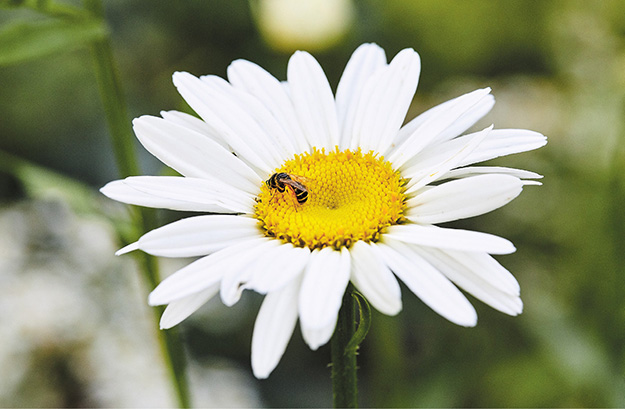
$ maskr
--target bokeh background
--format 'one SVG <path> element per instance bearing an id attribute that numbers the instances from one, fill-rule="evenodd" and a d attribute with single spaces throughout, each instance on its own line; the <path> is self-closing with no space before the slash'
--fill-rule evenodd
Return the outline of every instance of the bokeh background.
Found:
<path id="1" fill-rule="evenodd" d="M 391 57 L 402 48 L 412 47 L 422 55 L 422 76 L 409 118 L 440 102 L 480 87 L 492 86 L 497 106 L 477 126 L 532 129 L 549 136 L 549 144 L 540 150 L 491 161 L 495 164 L 537 171 L 545 176 L 541 187 L 529 186 L 513 203 L 488 215 L 451 224 L 505 236 L 515 242 L 517 253 L 497 258 L 519 279 L 526 311 L 518 317 L 508 317 L 472 299 L 480 317 L 477 328 L 461 328 L 436 315 L 403 287 L 404 310 L 395 318 L 376 314 L 359 356 L 360 401 L 363 406 L 398 407 L 625 407 L 625 1 L 585 1 L 319 0 L 104 1 L 108 31 L 125 93 L 130 118 L 172 109 L 190 111 L 170 81 L 175 70 L 224 76 L 229 62 L 240 57 L 254 61 L 284 80 L 289 56 L 295 49 L 310 49 L 321 63 L 334 88 L 352 51 L 362 42 L 377 42 Z M 16 0 L 0 1 L 0 312 L 0 406 L 57 407 L 68 406 L 161 407 L 176 404 L 156 342 L 155 327 L 146 299 L 147 291 L 130 258 L 112 255 L 121 245 L 115 233 L 127 217 L 127 209 L 102 197 L 96 189 L 118 176 L 87 41 L 70 41 L 84 31 L 44 32 L 33 41 L 27 27 L 53 25 L 60 21 Z M 312 353 L 297 330 L 279 366 L 268 380 L 259 381 L 252 377 L 249 360 L 251 333 L 261 297 L 248 293 L 235 307 L 226 308 L 215 299 L 179 326 L 188 358 L 193 401 L 196 406 L 239 407 L 311 407 L 332 405 L 328 346 Z M 161 165 L 137 145 L 144 174 L 163 173 Z M 160 260 L 164 275 L 173 271 L 186 261 Z M 161 224 L 182 215 L 162 212 Z"/>

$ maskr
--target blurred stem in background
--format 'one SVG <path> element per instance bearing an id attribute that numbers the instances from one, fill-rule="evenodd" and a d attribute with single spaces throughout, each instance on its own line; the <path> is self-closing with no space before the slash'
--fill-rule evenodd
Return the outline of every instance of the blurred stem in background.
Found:
<path id="1" fill-rule="evenodd" d="M 0 1 L 0 6 L 4 8 L 27 8 L 53 18 L 49 21 L 39 21 L 31 23 L 18 23 L 5 28 L 0 35 L 0 65 L 16 64 L 87 45 L 91 48 L 94 59 L 96 76 L 119 172 L 122 177 L 140 174 L 139 168 L 134 148 L 134 137 L 131 131 L 124 97 L 110 43 L 109 34 L 104 18 L 103 8 L 100 0 L 84 0 L 84 9 L 44 0 Z M 178 331 L 157 331 L 158 342 L 180 406 L 185 408 L 190 406 L 189 390 L 186 375 L 186 363 Z M 143 233 L 155 227 L 156 221 L 154 209 L 132 208 L 130 212 L 132 228 L 132 234 L 124 234 L 127 230 L 117 225 L 120 239 L 127 242 L 134 241 Z M 144 253 L 136 252 L 136 261 L 148 291 L 152 290 L 159 282 L 158 264 L 156 259 Z M 54 179 L 54 175 L 8 155 L 2 155 L 7 167 L 13 168 L 13 174 L 35 172 L 39 175 L 49 175 L 48 181 Z M 164 307 L 153 308 L 155 325 L 157 328 Z"/>
<path id="2" fill-rule="evenodd" d="M 614 305 L 622 305 L 623 294 L 625 294 L 625 280 L 623 280 L 623 274 L 625 271 L 625 212 L 624 208 L 625 200 L 625 130 L 622 130 L 618 138 L 613 154 L 608 185 L 609 192 L 608 195 L 611 199 L 609 203 L 609 216 L 608 220 L 610 225 L 606 226 L 606 230 L 612 233 L 612 244 L 613 254 L 615 291 L 614 292 Z M 622 362 L 614 366 L 620 369 L 625 362 L 625 350 L 623 346 L 625 339 L 625 329 L 621 326 L 617 336 L 617 346 L 615 350 L 611 351 L 617 356 L 621 356 Z M 621 101 L 622 114 L 625 122 L 625 97 L 621 96 Z M 621 322 L 625 321 L 625 309 L 620 308 L 620 315 L 618 318 Z"/>
<path id="3" fill-rule="evenodd" d="M 119 172 L 122 177 L 140 174 L 139 167 L 134 148 L 134 138 L 130 129 L 126 106 L 111 47 L 109 37 L 93 41 L 91 45 L 99 91 L 104 108 Z M 180 407 L 190 407 L 189 391 L 186 374 L 186 363 L 178 332 L 174 330 L 158 331 L 158 340 L 172 380 Z M 137 251 L 136 258 L 139 269 L 150 292 L 159 282 L 158 262 L 155 258 L 144 253 Z M 153 209 L 135 208 L 131 214 L 132 220 L 138 231 L 138 235 L 155 227 L 155 213 Z M 104 19 L 102 5 L 100 0 L 84 0 L 85 8 L 98 18 Z M 153 308 L 155 323 L 157 328 L 164 307 Z"/>

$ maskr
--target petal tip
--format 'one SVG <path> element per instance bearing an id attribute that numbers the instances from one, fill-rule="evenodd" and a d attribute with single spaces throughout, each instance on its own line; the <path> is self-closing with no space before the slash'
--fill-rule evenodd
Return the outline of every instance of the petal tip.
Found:
<path id="1" fill-rule="evenodd" d="M 170 301 L 168 300 L 163 299 L 162 295 L 162 291 L 158 291 L 161 286 L 162 285 L 158 285 L 148 296 L 148 305 L 151 306 L 157 306 L 166 304 Z M 160 292 L 161 294 L 158 293 Z"/>
<path id="2" fill-rule="evenodd" d="M 118 256 L 122 255 L 135 250 L 139 249 L 139 245 L 138 242 L 134 242 L 122 248 L 115 252 L 115 255 Z"/>
<path id="3" fill-rule="evenodd" d="M 166 319 L 165 316 L 162 316 L 160 321 L 159 324 L 159 329 L 162 330 L 166 330 L 171 328 L 178 324 L 178 322 L 168 322 L 170 321 Z"/>

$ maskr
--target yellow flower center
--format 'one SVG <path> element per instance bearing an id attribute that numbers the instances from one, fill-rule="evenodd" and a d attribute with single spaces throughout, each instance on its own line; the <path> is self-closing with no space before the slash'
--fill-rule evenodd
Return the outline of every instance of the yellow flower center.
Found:
<path id="1" fill-rule="evenodd" d="M 255 214 L 267 236 L 274 237 L 301 247 L 317 248 L 349 246 L 359 240 L 376 241 L 384 228 L 402 221 L 405 202 L 405 181 L 389 162 L 371 152 L 364 154 L 360 150 L 353 152 L 349 150 L 340 151 L 336 149 L 328 153 L 313 148 L 312 153 L 304 153 L 284 163 L 268 181 L 261 186 L 261 191 L 257 199 Z M 305 189 L 309 196 L 301 193 Z"/>

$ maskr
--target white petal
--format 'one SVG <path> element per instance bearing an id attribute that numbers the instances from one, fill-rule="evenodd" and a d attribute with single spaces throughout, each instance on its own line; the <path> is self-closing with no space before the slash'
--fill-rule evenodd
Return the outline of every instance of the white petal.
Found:
<path id="1" fill-rule="evenodd" d="M 487 97 L 490 92 L 490 88 L 473 91 L 456 99 L 447 107 L 432 115 L 417 128 L 404 142 L 399 144 L 389 153 L 388 160 L 396 167 L 400 167 L 409 161 L 430 144 L 444 131 L 468 111 L 482 100 Z"/>
<path id="2" fill-rule="evenodd" d="M 523 308 L 523 304 L 518 294 L 511 294 L 503 291 L 496 287 L 493 283 L 486 280 L 475 271 L 469 268 L 454 258 L 447 255 L 445 251 L 435 249 L 415 248 L 413 249 L 420 254 L 454 283 L 483 302 L 504 313 L 515 316 L 521 313 Z"/>
<path id="3" fill-rule="evenodd" d="M 255 274 L 260 266 L 257 265 L 257 260 L 264 254 L 281 245 L 281 241 L 274 239 L 267 239 L 267 240 L 246 250 L 245 254 L 241 256 L 241 260 L 232 261 L 236 268 L 231 268 L 224 276 L 221 281 L 220 296 L 223 303 L 227 306 L 233 306 L 240 298 L 243 291 L 248 288 L 248 283 Z"/>
<path id="4" fill-rule="evenodd" d="M 547 144 L 547 138 L 540 133 L 528 130 L 516 129 L 498 129 L 492 131 L 480 146 L 480 148 L 472 153 L 462 162 L 460 166 L 464 166 L 492 159 L 498 157 L 537 149 Z"/>
<path id="5" fill-rule="evenodd" d="M 473 272 L 473 273 L 501 291 L 514 296 L 519 296 L 520 292 L 520 287 L 517 281 L 513 275 L 491 256 L 486 253 L 472 252 L 466 252 L 450 250 L 439 250 L 444 253 L 446 258 L 451 259 Z"/>
<path id="6" fill-rule="evenodd" d="M 140 249 L 152 255 L 167 257 L 190 257 L 206 255 L 238 243 L 261 235 L 257 225 L 257 220 L 249 217 L 229 215 L 204 215 L 179 220 L 151 231 L 142 236 L 133 248 L 128 246 L 115 254 L 119 255 L 131 250 Z"/>
<path id="7" fill-rule="evenodd" d="M 199 211 L 223 213 L 252 213 L 255 205 L 253 196 L 218 180 L 209 180 L 183 177 L 155 176 L 135 176 L 109 183 L 99 190 L 109 198 L 125 203 L 142 206 L 187 211 Z"/>
<path id="8" fill-rule="evenodd" d="M 169 122 L 180 125 L 196 132 L 209 138 L 224 148 L 229 151 L 228 145 L 221 139 L 220 135 L 214 133 L 214 129 L 209 126 L 202 120 L 192 115 L 182 112 L 173 110 L 171 111 L 161 111 L 160 113 L 163 119 Z"/>
<path id="9" fill-rule="evenodd" d="M 294 330 L 297 320 L 297 298 L 301 281 L 295 280 L 280 290 L 267 295 L 262 304 L 254 326 L 251 351 L 251 362 L 254 375 L 259 379 L 266 379 L 275 368 L 283 355 Z"/>
<path id="10" fill-rule="evenodd" d="M 483 131 L 468 134 L 428 148 L 412 159 L 404 167 L 403 173 L 407 176 L 427 174 L 427 170 L 432 164 L 441 162 L 452 156 L 457 156 L 460 151 L 465 153 L 454 162 L 456 167 L 465 166 L 502 156 L 539 148 L 547 143 L 547 139 L 537 132 L 521 130 L 493 129 L 486 136 Z M 473 142 L 479 134 L 481 139 L 478 147 L 471 149 L 465 148 Z M 441 173 L 436 179 L 447 177 L 447 173 Z"/>
<path id="11" fill-rule="evenodd" d="M 328 342 L 332 336 L 334 332 L 338 318 L 337 314 L 329 323 L 320 328 L 312 328 L 306 327 L 302 325 L 301 330 L 304 340 L 313 351 L 317 349 Z"/>
<path id="12" fill-rule="evenodd" d="M 227 71 L 229 80 L 235 88 L 245 91 L 258 99 L 283 127 L 284 132 L 291 141 L 295 152 L 303 152 L 308 151 L 310 147 L 298 122 L 292 102 L 281 83 L 274 77 L 262 68 L 255 64 L 246 60 L 235 60 L 230 65 Z"/>
<path id="13" fill-rule="evenodd" d="M 473 307 L 459 290 L 442 274 L 407 245 L 400 242 L 390 240 L 385 243 L 375 244 L 383 255 L 387 264 L 393 271 L 406 285 L 412 291 L 427 305 L 440 315 L 452 322 L 464 326 L 474 326 L 477 322 L 477 315 Z"/>
<path id="14" fill-rule="evenodd" d="M 213 76 L 204 76 L 200 78 L 211 86 L 215 81 L 219 84 L 227 84 L 226 88 L 223 92 L 236 102 L 240 110 L 249 116 L 250 126 L 258 127 L 263 131 L 257 131 L 255 138 L 262 138 L 265 146 L 278 162 L 294 155 L 297 151 L 292 143 L 292 139 L 282 125 L 259 99 L 245 91 L 234 87 L 219 77 Z"/>
<path id="15" fill-rule="evenodd" d="M 446 179 L 461 178 L 484 174 L 504 174 L 516 177 L 522 179 L 541 179 L 543 176 L 537 173 L 525 170 L 505 167 L 489 166 L 468 166 L 449 171 L 445 176 Z"/>
<path id="16" fill-rule="evenodd" d="M 382 70 L 377 72 L 366 84 L 358 104 L 354 122 L 352 148 L 356 149 L 359 145 L 365 151 L 372 150 L 379 152 L 384 152 L 395 138 L 403 122 L 417 87 L 421 67 L 419 55 L 413 49 L 404 49 Z M 359 141 L 355 146 L 354 141 Z"/>
<path id="17" fill-rule="evenodd" d="M 211 139 L 191 129 L 158 117 L 144 116 L 133 120 L 134 130 L 138 138 L 146 149 L 164 163 L 176 170 L 184 176 L 201 178 L 226 180 L 230 184 L 249 193 L 257 192 L 262 179 L 248 166 L 233 154 Z"/>
<path id="18" fill-rule="evenodd" d="M 460 117 L 437 136 L 431 143 L 440 142 L 450 139 L 459 135 L 468 129 L 491 110 L 495 101 L 493 95 L 488 95 L 480 100 Z M 393 145 L 390 150 L 392 150 L 403 143 L 427 120 L 454 105 L 461 96 L 440 104 L 424 112 L 413 119 L 401 128 Z"/>
<path id="19" fill-rule="evenodd" d="M 116 257 L 117 256 L 125 254 L 132 251 L 137 250 L 139 249 L 138 242 L 134 242 L 122 248 L 115 252 Z"/>
<path id="20" fill-rule="evenodd" d="M 460 135 L 476 123 L 488 113 L 492 109 L 495 104 L 495 100 L 494 96 L 489 94 L 482 98 L 436 137 L 431 143 L 440 143 L 454 138 Z"/>
<path id="21" fill-rule="evenodd" d="M 306 328 L 313 329 L 320 329 L 324 328 L 336 319 L 342 302 L 343 295 L 349 281 L 350 273 L 350 262 L 349 251 L 344 248 L 340 252 L 328 247 L 321 250 L 313 252 L 304 275 L 299 302 L 299 313 L 301 325 Z"/>
<path id="22" fill-rule="evenodd" d="M 229 210 L 212 203 L 198 203 L 194 200 L 190 201 L 169 198 L 166 191 L 161 192 L 147 193 L 133 186 L 133 180 L 118 180 L 109 183 L 100 189 L 101 193 L 114 200 L 133 205 L 156 208 L 160 208 L 184 211 L 201 211 L 219 213 L 238 213 L 235 211 Z M 254 209 L 250 206 L 250 211 Z"/>
<path id="23" fill-rule="evenodd" d="M 401 291 L 397 281 L 378 253 L 376 248 L 362 241 L 358 241 L 352 246 L 350 250 L 352 269 L 351 280 L 356 287 L 377 310 L 388 315 L 395 315 L 402 310 Z"/>
<path id="24" fill-rule="evenodd" d="M 260 143 L 264 149 L 262 151 L 267 160 L 272 160 L 277 164 L 282 162 L 286 155 L 284 148 L 272 132 L 283 132 L 270 113 L 256 98 L 244 91 L 235 88 L 223 78 L 215 75 L 200 76 L 200 80 L 206 87 L 206 91 L 211 97 L 208 102 L 215 113 L 226 120 L 229 126 L 246 140 L 254 139 L 251 143 Z"/>
<path id="25" fill-rule="evenodd" d="M 261 171 L 267 174 L 271 173 L 276 166 L 276 159 L 264 143 L 266 139 L 264 133 L 237 104 L 232 98 L 219 91 L 217 86 L 211 87 L 205 82 L 188 73 L 176 72 L 173 76 L 173 81 L 179 92 L 185 100 L 204 120 L 208 126 L 212 127 L 214 134 L 220 135 L 221 139 L 233 149 L 237 156 L 253 165 Z"/>
<path id="26" fill-rule="evenodd" d="M 484 252 L 492 254 L 508 254 L 515 251 L 514 245 L 509 241 L 500 237 L 484 233 L 459 229 L 443 228 L 435 226 L 422 225 L 412 224 L 395 225 L 388 228 L 384 236 L 390 238 L 408 243 L 416 244 L 428 247 L 435 247 L 454 250 Z"/>
<path id="27" fill-rule="evenodd" d="M 263 238 L 256 238 L 223 249 L 208 256 L 199 259 L 179 270 L 162 281 L 151 293 L 148 300 L 151 306 L 167 304 L 180 299 L 199 292 L 221 281 L 223 277 L 233 271 L 237 271 L 245 267 L 247 263 L 252 262 L 255 255 L 253 250 L 269 239 Z"/>
<path id="28" fill-rule="evenodd" d="M 219 284 L 215 284 L 204 290 L 173 302 L 169 304 L 163 313 L 160 320 L 160 329 L 168 329 L 178 324 L 188 317 L 197 310 L 219 292 Z"/>
<path id="29" fill-rule="evenodd" d="M 295 247 L 290 243 L 286 243 L 263 254 L 255 263 L 255 273 L 246 286 L 262 294 L 272 292 L 280 289 L 302 273 L 309 261 L 311 252 L 308 248 Z"/>
<path id="30" fill-rule="evenodd" d="M 519 195 L 522 190 L 523 182 L 516 177 L 505 175 L 481 175 L 448 182 L 434 187 L 407 201 L 408 211 L 406 216 L 409 220 L 422 224 L 436 224 L 480 215 L 496 209 L 506 204 Z"/>
<path id="31" fill-rule="evenodd" d="M 393 141 L 393 145 L 389 148 L 389 152 L 384 154 L 387 156 L 394 151 L 396 147 L 400 146 L 420 127 L 426 122 L 436 115 L 438 115 L 445 110 L 454 104 L 457 98 L 455 98 L 435 106 L 420 114 L 411 120 L 400 129 L 395 140 Z"/>
<path id="32" fill-rule="evenodd" d="M 310 54 L 297 50 L 290 59 L 287 70 L 288 83 L 294 107 L 305 134 L 311 146 L 332 150 L 339 142 L 338 122 L 333 94 L 327 79 L 320 65 Z"/>
<path id="33" fill-rule="evenodd" d="M 473 150 L 470 154 L 463 158 L 457 166 L 465 166 L 503 156 L 535 149 L 539 148 L 547 143 L 546 137 L 539 133 L 527 130 L 517 130 L 497 129 L 491 131 L 481 143 L 478 149 Z M 456 152 L 470 140 L 476 136 L 479 132 L 465 135 L 429 148 L 414 158 L 404 167 L 408 168 L 412 167 L 419 168 L 424 160 L 430 161 L 434 161 L 438 158 L 444 158 Z"/>
<path id="34" fill-rule="evenodd" d="M 406 193 L 411 193 L 432 182 L 442 178 L 452 169 L 458 166 L 469 155 L 479 147 L 488 136 L 492 130 L 492 126 L 472 135 L 470 139 L 464 139 L 462 145 L 454 145 L 455 150 L 445 150 L 441 152 L 437 150 L 423 152 L 412 160 L 413 166 L 403 170 L 404 176 L 409 179 L 407 187 Z"/>
<path id="35" fill-rule="evenodd" d="M 336 102 L 339 125 L 341 132 L 340 148 L 343 149 L 350 147 L 350 139 L 347 135 L 352 135 L 352 129 L 354 125 L 354 118 L 356 113 L 357 103 L 361 97 L 364 85 L 373 74 L 380 69 L 386 66 L 386 58 L 384 50 L 375 44 L 363 44 L 356 49 L 349 60 L 338 84 L 336 95 Z"/>

